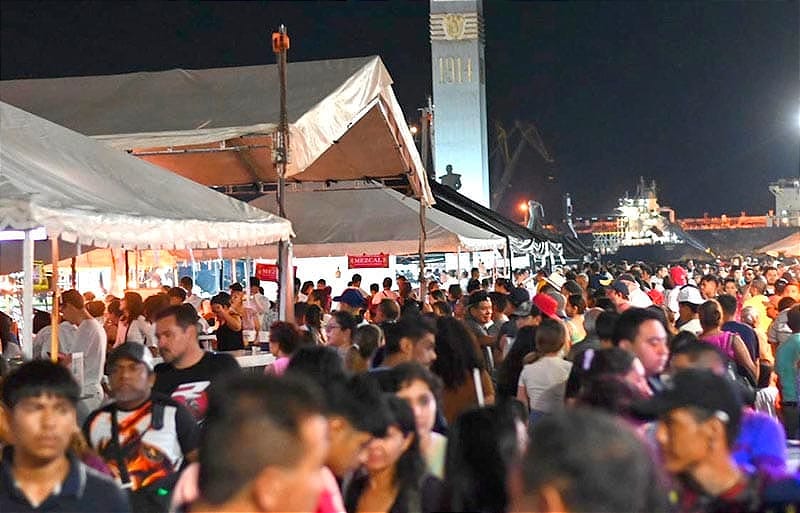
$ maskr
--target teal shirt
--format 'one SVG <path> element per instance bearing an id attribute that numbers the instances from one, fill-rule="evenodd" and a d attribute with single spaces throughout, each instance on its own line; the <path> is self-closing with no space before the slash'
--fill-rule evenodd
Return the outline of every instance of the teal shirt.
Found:
<path id="1" fill-rule="evenodd" d="M 800 359 L 800 334 L 795 333 L 791 336 L 780 345 L 775 354 L 775 369 L 780 379 L 780 386 L 783 401 L 798 402 L 797 379 L 797 364 Z"/>

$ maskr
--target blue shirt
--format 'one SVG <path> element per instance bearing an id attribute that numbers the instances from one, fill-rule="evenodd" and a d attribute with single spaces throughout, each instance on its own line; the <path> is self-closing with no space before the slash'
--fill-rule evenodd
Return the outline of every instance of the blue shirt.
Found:
<path id="1" fill-rule="evenodd" d="M 0 512 L 35 512 L 40 511 L 74 513 L 81 512 L 114 513 L 128 513 L 130 509 L 127 497 L 116 483 L 80 462 L 73 454 L 68 454 L 70 467 L 66 478 L 56 490 L 35 508 L 17 485 L 12 472 L 13 460 L 13 447 L 8 446 L 3 449 L 3 459 L 0 465 Z"/>
<path id="2" fill-rule="evenodd" d="M 793 334 L 776 349 L 775 356 L 775 370 L 779 377 L 782 400 L 786 402 L 798 402 L 797 383 L 797 362 L 800 361 L 800 334 Z"/>
<path id="3" fill-rule="evenodd" d="M 722 325 L 721 330 L 736 333 L 741 337 L 750 355 L 754 362 L 758 360 L 760 353 L 759 345 L 757 336 L 754 330 L 749 326 L 743 323 L 735 321 L 728 321 Z"/>

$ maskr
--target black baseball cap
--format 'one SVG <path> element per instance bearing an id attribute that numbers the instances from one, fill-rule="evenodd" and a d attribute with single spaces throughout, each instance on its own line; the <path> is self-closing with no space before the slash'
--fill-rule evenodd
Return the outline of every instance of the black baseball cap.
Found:
<path id="1" fill-rule="evenodd" d="M 115 348 L 111 352 L 108 357 L 108 368 L 112 369 L 118 360 L 125 358 L 144 364 L 152 373 L 154 366 L 152 356 L 149 349 L 141 343 L 135 342 L 126 342 Z"/>
<path id="2" fill-rule="evenodd" d="M 523 303 L 530 302 L 530 294 L 528 290 L 524 288 L 520 287 L 516 287 L 511 289 L 508 295 L 508 301 L 517 308 Z"/>
<path id="3" fill-rule="evenodd" d="M 655 419 L 668 412 L 683 407 L 694 407 L 709 411 L 728 424 L 738 427 L 740 425 L 742 406 L 741 395 L 725 377 L 717 375 L 708 370 L 702 369 L 686 369 L 675 374 L 662 393 L 656 395 L 648 400 L 634 404 L 633 411 L 640 417 L 646 419 Z"/>

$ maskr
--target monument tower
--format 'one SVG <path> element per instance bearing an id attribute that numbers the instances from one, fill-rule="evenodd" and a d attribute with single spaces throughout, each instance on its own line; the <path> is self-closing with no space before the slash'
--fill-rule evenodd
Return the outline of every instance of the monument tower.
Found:
<path id="1" fill-rule="evenodd" d="M 437 174 L 442 174 L 448 165 L 452 166 L 452 171 L 461 175 L 461 193 L 485 206 L 490 207 L 484 59 L 484 37 L 482 7 L 482 0 L 430 0 L 430 31 L 432 54 L 432 74 L 434 109 L 433 116 L 434 163 Z"/>

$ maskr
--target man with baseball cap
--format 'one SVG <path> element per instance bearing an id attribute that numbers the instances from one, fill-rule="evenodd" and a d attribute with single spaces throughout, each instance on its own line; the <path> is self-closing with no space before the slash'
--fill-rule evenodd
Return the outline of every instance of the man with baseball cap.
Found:
<path id="1" fill-rule="evenodd" d="M 615 279 L 610 285 L 605 288 L 606 292 L 606 295 L 615 307 L 616 312 L 620 314 L 631 308 L 629 287 L 627 285 L 622 279 Z"/>
<path id="2" fill-rule="evenodd" d="M 333 301 L 338 303 L 338 309 L 349 313 L 354 316 L 359 314 L 361 309 L 366 306 L 366 301 L 363 295 L 359 291 L 358 289 L 351 288 L 347 288 L 342 294 L 333 298 Z"/>
<path id="3" fill-rule="evenodd" d="M 128 342 L 117 347 L 109 354 L 108 363 L 111 393 L 114 402 L 94 411 L 87 420 L 83 428 L 87 442 L 104 460 L 125 489 L 129 490 L 133 512 L 165 511 L 169 503 L 169 496 L 185 460 L 195 460 L 199 441 L 199 429 L 191 413 L 185 407 L 166 396 L 151 391 L 155 380 L 153 361 L 149 349 L 140 343 Z"/>
<path id="4" fill-rule="evenodd" d="M 700 291 L 695 285 L 686 285 L 681 287 L 678 293 L 677 300 L 679 307 L 679 316 L 676 322 L 676 327 L 681 331 L 687 331 L 699 336 L 703 331 L 699 318 L 698 311 L 699 307 L 704 301 Z"/>
<path id="5" fill-rule="evenodd" d="M 669 386 L 661 393 L 633 408 L 643 418 L 657 419 L 656 436 L 666 471 L 675 477 L 678 488 L 677 511 L 735 511 L 739 512 L 762 511 L 769 501 L 764 498 L 777 497 L 777 489 L 759 474 L 747 474 L 737 466 L 732 456 L 732 449 L 740 428 L 742 408 L 739 392 L 723 377 L 703 369 L 686 369 L 675 374 Z M 778 498 L 770 507 L 779 507 L 774 511 L 788 511 L 789 504 Z M 793 483 L 780 483 L 782 488 Z"/>

